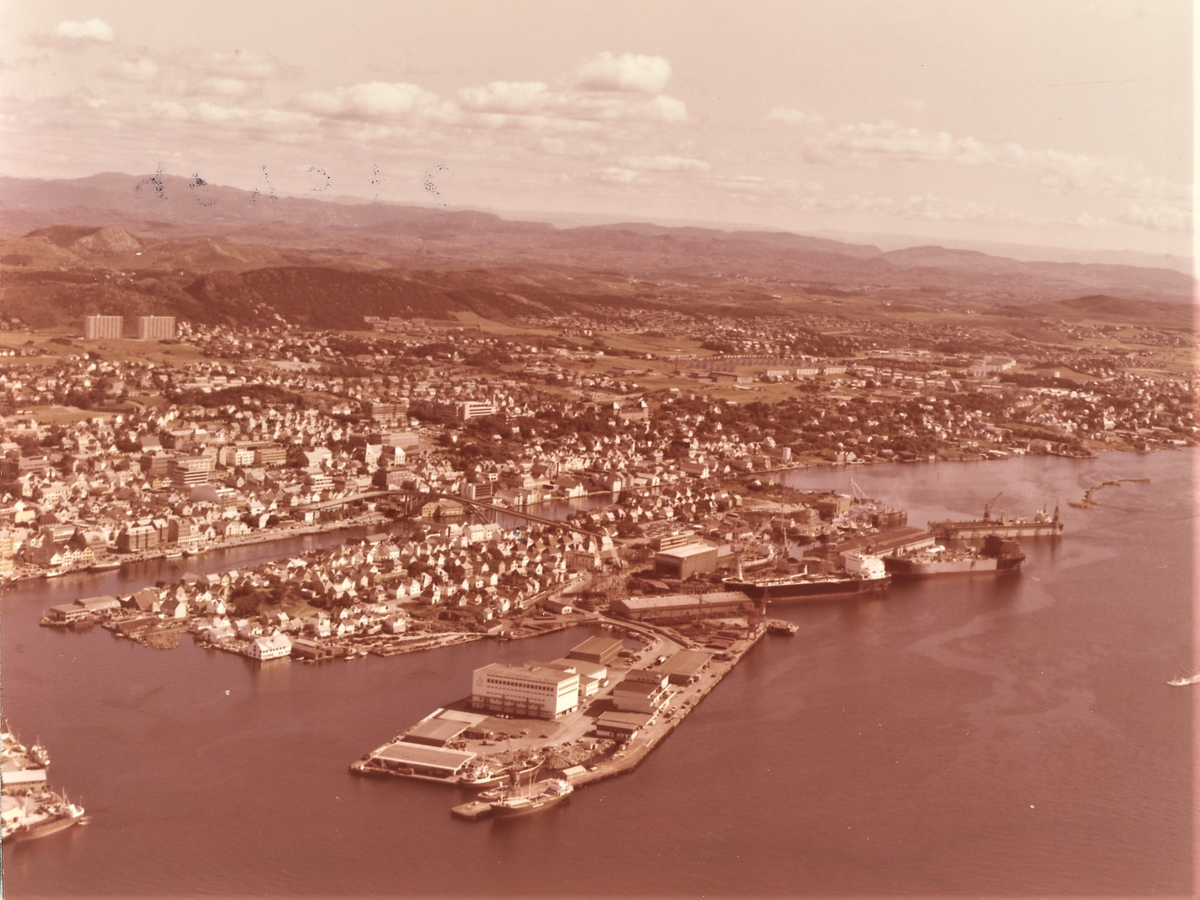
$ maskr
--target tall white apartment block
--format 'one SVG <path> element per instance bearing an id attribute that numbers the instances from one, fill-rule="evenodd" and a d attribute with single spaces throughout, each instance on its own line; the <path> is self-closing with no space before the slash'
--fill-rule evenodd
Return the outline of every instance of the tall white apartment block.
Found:
<path id="1" fill-rule="evenodd" d="M 90 340 L 112 338 L 121 338 L 123 334 L 123 317 L 110 315 L 93 315 L 84 317 L 84 340 Z"/>
<path id="2" fill-rule="evenodd" d="M 137 322 L 137 335 L 139 340 L 173 340 L 175 336 L 175 318 L 168 316 L 139 316 Z"/>

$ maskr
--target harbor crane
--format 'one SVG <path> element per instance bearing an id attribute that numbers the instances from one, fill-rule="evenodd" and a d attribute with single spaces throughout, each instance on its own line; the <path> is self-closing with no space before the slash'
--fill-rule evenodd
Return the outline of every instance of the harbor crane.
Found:
<path id="1" fill-rule="evenodd" d="M 1001 491 L 985 504 L 983 515 L 983 521 L 987 522 L 991 520 L 991 512 L 993 505 L 1002 495 L 1004 491 Z"/>

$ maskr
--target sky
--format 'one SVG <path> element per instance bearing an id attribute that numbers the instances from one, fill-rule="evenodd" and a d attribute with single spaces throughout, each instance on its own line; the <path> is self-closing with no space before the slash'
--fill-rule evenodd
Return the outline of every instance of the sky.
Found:
<path id="1" fill-rule="evenodd" d="M 978 0 L 813 0 L 542 2 L 215 0 L 186 4 L 108 0 L 0 0 L 0 175 L 68 179 L 108 171 L 144 175 L 157 170 L 260 192 L 640 221 L 726 223 L 815 234 L 883 234 L 1190 255 L 1192 251 L 1194 28 L 1191 0 Z"/>

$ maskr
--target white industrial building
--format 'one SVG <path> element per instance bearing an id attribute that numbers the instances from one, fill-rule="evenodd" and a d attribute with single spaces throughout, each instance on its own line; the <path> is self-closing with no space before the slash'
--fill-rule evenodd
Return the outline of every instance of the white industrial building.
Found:
<path id="1" fill-rule="evenodd" d="M 290 655 L 292 647 L 290 639 L 285 635 L 278 632 L 270 636 L 256 638 L 249 643 L 244 654 L 253 659 L 264 660 L 286 657 Z"/>
<path id="2" fill-rule="evenodd" d="M 491 664 L 473 672 L 471 703 L 474 708 L 492 712 L 524 717 L 553 719 L 578 708 L 580 675 L 576 672 L 536 665 L 517 666 Z"/>

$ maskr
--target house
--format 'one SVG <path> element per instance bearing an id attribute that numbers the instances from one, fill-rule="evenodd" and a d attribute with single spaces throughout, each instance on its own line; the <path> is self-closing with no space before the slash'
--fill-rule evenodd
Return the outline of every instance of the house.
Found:
<path id="1" fill-rule="evenodd" d="M 285 635 L 277 632 L 269 636 L 254 638 L 248 645 L 245 651 L 245 655 L 253 659 L 264 660 L 290 656 L 292 647 L 290 639 Z"/>

